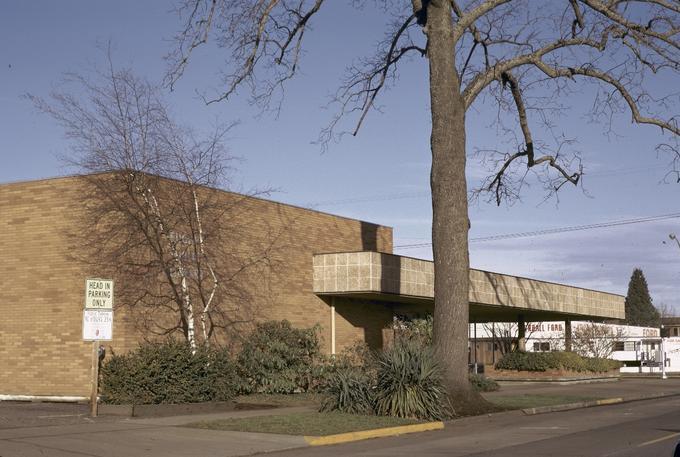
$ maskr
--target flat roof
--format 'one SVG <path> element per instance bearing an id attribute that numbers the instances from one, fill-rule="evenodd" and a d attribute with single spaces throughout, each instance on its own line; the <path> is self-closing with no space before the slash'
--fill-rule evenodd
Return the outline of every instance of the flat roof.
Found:
<path id="1" fill-rule="evenodd" d="M 238 192 L 210 186 L 205 186 L 201 185 L 201 187 L 229 194 L 237 195 L 251 199 L 297 209 L 327 216 L 354 221 L 379 227 L 383 227 L 393 229 L 393 227 L 386 225 L 331 213 L 293 204 L 278 201 L 256 196 L 245 194 Z M 115 173 L 115 171 L 106 172 L 79 174 L 74 174 L 34 179 L 19 180 L 2 183 L 0 183 L 0 187 L 16 185 L 22 185 L 50 181 L 74 179 L 105 174 Z M 139 171 L 136 172 L 171 181 L 182 182 L 180 179 L 162 176 L 150 173 Z"/>

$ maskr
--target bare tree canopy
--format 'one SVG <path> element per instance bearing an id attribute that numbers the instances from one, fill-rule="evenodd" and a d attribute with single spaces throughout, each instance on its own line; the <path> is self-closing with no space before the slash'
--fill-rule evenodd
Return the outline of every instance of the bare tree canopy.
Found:
<path id="1" fill-rule="evenodd" d="M 578 185 L 584 172 L 579 155 L 569 149 L 574 132 L 565 137 L 554 131 L 570 95 L 583 89 L 583 83 L 592 83 L 595 89 L 589 114 L 606 125 L 615 114 L 627 111 L 634 123 L 658 127 L 663 143 L 676 150 L 679 136 L 677 82 L 670 87 L 654 87 L 646 81 L 650 76 L 664 74 L 676 81 L 680 70 L 680 4 L 674 0 L 566 0 L 543 2 L 524 0 L 415 0 L 398 2 L 380 2 L 393 19 L 372 56 L 352 63 L 334 98 L 340 108 L 321 138 L 324 143 L 345 133 L 357 134 L 370 112 L 376 109 L 376 101 L 395 79 L 400 65 L 411 56 L 426 57 L 429 67 L 432 166 L 431 181 L 433 211 L 433 251 L 435 274 L 434 346 L 446 362 L 450 392 L 459 413 L 475 407 L 479 399 L 469 391 L 465 374 L 468 308 L 468 193 L 465 172 L 467 156 L 465 129 L 465 113 L 477 103 L 495 103 L 499 114 L 497 120 L 510 139 L 503 150 L 481 151 L 481 160 L 489 166 L 490 174 L 476 194 L 497 202 L 517 200 L 529 172 L 535 173 L 548 194 L 554 194 L 566 184 Z M 265 107 L 278 102 L 283 86 L 299 69 L 304 40 L 315 16 L 324 12 L 325 0 L 183 0 L 178 8 L 183 24 L 176 38 L 176 49 L 169 57 L 168 85 L 172 86 L 183 74 L 195 49 L 213 39 L 230 57 L 224 71 L 223 87 L 207 103 L 226 100 L 243 87 L 249 89 L 254 103 Z M 349 7 L 361 7 L 364 2 L 354 0 Z"/>
<path id="2" fill-rule="evenodd" d="M 624 340 L 627 335 L 625 329 L 618 326 L 589 322 L 576 325 L 573 331 L 572 338 L 573 351 L 584 357 L 590 357 L 606 359 L 610 358 L 616 347 L 616 343 Z"/>
<path id="3" fill-rule="evenodd" d="M 669 239 L 677 244 L 677 245 L 680 249 L 680 240 L 679 240 L 677 235 L 675 234 L 669 234 Z"/>
<path id="4" fill-rule="evenodd" d="M 541 132 L 554 125 L 553 117 L 571 93 L 582 90 L 581 80 L 593 83 L 598 89 L 590 114 L 606 123 L 614 113 L 628 111 L 635 123 L 652 125 L 667 133 L 671 143 L 662 147 L 672 153 L 680 131 L 676 109 L 680 101 L 677 88 L 651 88 L 644 83 L 650 74 L 669 73 L 677 75 L 680 68 L 679 46 L 680 8 L 675 0 L 618 1 L 574 0 L 542 3 L 539 9 L 528 0 L 450 1 L 453 24 L 451 37 L 462 100 L 467 110 L 482 96 L 489 96 L 497 102 L 498 108 L 514 117 L 515 126 L 503 126 L 514 133 L 515 143 L 507 151 L 484 151 L 482 159 L 495 171 L 477 193 L 490 193 L 497 203 L 517 198 L 526 170 L 540 167 L 546 190 L 555 192 L 566 183 L 577 184 L 583 172 L 580 158 L 567 151 L 570 141 L 536 138 L 535 129 Z M 228 99 L 242 86 L 250 88 L 253 103 L 267 106 L 299 68 L 303 39 L 314 15 L 320 12 L 324 1 L 228 1 L 186 0 L 179 7 L 185 25 L 176 37 L 178 46 L 168 57 L 170 65 L 167 80 L 170 87 L 181 77 L 195 49 L 212 39 L 230 52 L 230 66 L 223 75 L 224 89 L 205 100 L 210 103 Z M 413 1 L 396 6 L 387 1 L 385 6 L 395 18 L 375 54 L 352 65 L 336 97 L 341 110 L 322 135 L 325 141 L 348 131 L 337 131 L 338 123 L 346 115 L 354 120 L 354 127 L 348 132 L 356 135 L 369 112 L 376 108 L 376 99 L 396 76 L 400 61 L 412 55 L 427 56 L 427 6 L 445 2 Z"/>
<path id="5" fill-rule="evenodd" d="M 268 267 L 269 246 L 244 246 L 240 239 L 245 228 L 239 226 L 245 196 L 214 191 L 227 185 L 232 157 L 226 151 L 224 137 L 230 126 L 219 126 L 207 135 L 200 135 L 174 120 L 158 86 L 136 76 L 128 69 L 116 70 L 109 59 L 109 68 L 92 76 L 68 75 L 65 84 L 74 89 L 55 91 L 47 100 L 28 95 L 39 110 L 52 116 L 64 129 L 73 146 L 72 153 L 64 159 L 83 177 L 85 212 L 81 231 L 71 234 L 80 248 L 84 248 L 92 271 L 104 271 L 115 276 L 121 285 L 118 302 L 133 313 L 133 319 L 147 335 L 182 334 L 193 349 L 214 340 L 218 329 L 227 329 L 247 316 L 253 301 L 252 288 L 243 283 L 244 272 Z M 266 288 L 264 274 L 259 288 Z"/>

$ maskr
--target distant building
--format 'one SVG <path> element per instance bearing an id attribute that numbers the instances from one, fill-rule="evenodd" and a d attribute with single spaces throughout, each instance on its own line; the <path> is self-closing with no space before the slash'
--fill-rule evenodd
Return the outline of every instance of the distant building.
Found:
<path id="1" fill-rule="evenodd" d="M 606 357 L 623 362 L 622 373 L 659 373 L 664 363 L 667 372 L 680 372 L 680 337 L 662 337 L 660 329 L 652 327 L 644 327 L 575 321 L 571 322 L 573 350 L 586 358 L 609 353 Z M 482 324 L 470 325 L 470 364 L 491 366 L 500 359 L 507 350 L 516 348 L 518 331 L 516 324 L 502 323 Z M 526 351 L 533 352 L 565 351 L 566 343 L 566 322 L 531 322 L 526 324 Z M 594 337 L 589 341 L 582 341 L 578 344 L 578 339 L 588 339 L 588 328 L 599 328 L 605 331 L 590 333 Z M 671 336 L 674 329 L 678 327 L 671 327 Z"/>
<path id="2" fill-rule="evenodd" d="M 680 317 L 666 317 L 661 319 L 661 323 L 663 328 L 663 336 L 672 337 L 680 337 Z"/>
<path id="3" fill-rule="evenodd" d="M 619 360 L 625 360 L 615 355 L 619 352 L 626 351 L 649 352 L 650 348 L 641 345 L 643 341 L 650 340 L 658 343 L 660 335 L 659 328 L 641 327 L 613 324 L 595 323 L 587 321 L 574 321 L 570 322 L 529 322 L 525 324 L 525 347 L 527 352 L 541 352 L 564 351 L 570 343 L 574 351 L 585 357 L 607 356 Z M 517 348 L 518 325 L 509 323 L 486 323 L 482 324 L 470 324 L 471 363 L 493 364 L 501 358 L 504 353 Z M 638 361 L 644 355 L 631 358 Z"/>

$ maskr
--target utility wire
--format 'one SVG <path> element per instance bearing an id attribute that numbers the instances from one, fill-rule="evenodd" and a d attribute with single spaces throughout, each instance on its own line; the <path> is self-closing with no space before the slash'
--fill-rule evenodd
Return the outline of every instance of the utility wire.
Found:
<path id="1" fill-rule="evenodd" d="M 672 213 L 654 216 L 649 216 L 615 221 L 563 227 L 533 231 L 512 233 L 473 238 L 469 240 L 470 243 L 503 240 L 507 239 L 524 238 L 548 235 L 552 234 L 587 230 L 627 225 L 680 218 L 680 213 Z M 432 243 L 418 243 L 416 244 L 407 244 L 394 246 L 395 249 L 407 249 L 432 246 Z"/>

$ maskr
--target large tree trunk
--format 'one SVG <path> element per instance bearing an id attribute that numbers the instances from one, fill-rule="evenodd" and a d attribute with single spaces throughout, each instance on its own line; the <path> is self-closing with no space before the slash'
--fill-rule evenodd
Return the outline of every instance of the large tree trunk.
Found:
<path id="1" fill-rule="evenodd" d="M 465 107 L 460 91 L 460 83 L 455 67 L 454 48 L 450 2 L 442 0 L 429 1 L 427 9 L 427 26 L 432 124 L 431 143 L 432 157 L 431 182 L 433 213 L 432 235 L 435 274 L 434 343 L 435 350 L 444 368 L 446 385 L 455 415 L 464 415 L 486 410 L 488 405 L 479 394 L 472 390 L 468 377 L 469 268 L 468 239 L 469 226 L 465 169 L 466 164 L 465 141 Z"/>

